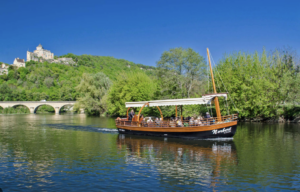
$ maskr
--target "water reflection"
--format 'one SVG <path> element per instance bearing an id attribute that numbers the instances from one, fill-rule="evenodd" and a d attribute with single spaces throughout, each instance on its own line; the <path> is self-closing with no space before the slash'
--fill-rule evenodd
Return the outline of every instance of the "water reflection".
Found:
<path id="1" fill-rule="evenodd" d="M 273 124 L 241 123 L 233 140 L 186 140 L 182 139 L 123 135 L 116 132 L 113 118 L 89 117 L 82 115 L 28 114 L 24 115 L 0 115 L 0 187 L 6 191 L 108 191 L 112 189 L 123 191 L 141 190 L 164 191 L 223 191 L 280 190 L 293 190 L 297 191 L 300 187 L 300 127 L 296 124 Z"/>
<path id="2" fill-rule="evenodd" d="M 138 165 L 147 164 L 151 164 L 153 171 L 159 172 L 161 179 L 168 182 L 163 182 L 171 185 L 190 184 L 209 184 L 213 187 L 220 182 L 219 177 L 222 176 L 222 182 L 224 182 L 231 169 L 237 165 L 237 156 L 234 141 L 206 140 L 191 141 L 173 138 L 162 138 L 152 137 L 132 136 L 121 134 L 120 133 L 117 140 L 118 148 L 120 151 L 126 150 L 125 156 L 127 164 Z"/>

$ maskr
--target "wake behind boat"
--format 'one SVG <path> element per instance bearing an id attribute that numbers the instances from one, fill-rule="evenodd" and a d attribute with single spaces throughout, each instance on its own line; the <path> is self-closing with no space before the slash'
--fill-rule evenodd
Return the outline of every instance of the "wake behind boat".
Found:
<path id="1" fill-rule="evenodd" d="M 210 58 L 209 54 L 209 50 L 207 49 L 208 58 L 210 67 L 210 70 L 214 92 L 213 94 L 208 94 L 204 95 L 200 98 L 175 99 L 167 100 L 154 100 L 150 101 L 130 102 L 126 102 L 125 104 L 127 108 L 127 118 L 116 118 L 116 126 L 119 132 L 119 133 L 141 135 L 146 135 L 168 137 L 200 138 L 233 137 L 236 131 L 237 127 L 238 114 L 234 114 L 225 116 L 221 116 L 219 104 L 218 97 L 225 97 L 227 100 L 227 93 L 217 93 L 216 90 Z M 181 113 L 181 123 L 177 124 L 172 121 L 163 121 L 163 115 L 159 107 L 162 106 L 175 106 L 175 115 L 177 118 L 177 106 L 192 105 L 208 105 L 213 102 L 215 106 L 217 117 L 207 118 L 200 119 L 196 121 L 184 121 Z M 160 122 L 145 122 L 143 118 L 140 116 L 142 111 L 145 106 L 153 107 L 157 107 L 160 112 L 161 118 Z M 129 109 L 133 107 L 141 107 L 139 113 L 130 120 L 128 114 Z"/>

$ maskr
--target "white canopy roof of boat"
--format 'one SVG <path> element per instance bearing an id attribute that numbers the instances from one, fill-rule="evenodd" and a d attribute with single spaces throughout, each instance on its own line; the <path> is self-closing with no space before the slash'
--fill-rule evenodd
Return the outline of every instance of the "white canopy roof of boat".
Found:
<path id="1" fill-rule="evenodd" d="M 134 102 L 126 102 L 125 104 L 127 108 L 130 107 L 141 107 L 148 102 L 150 107 L 161 106 L 174 106 L 179 105 L 177 106 L 184 105 L 191 105 L 206 104 L 210 104 L 214 97 L 225 97 L 227 100 L 227 93 L 217 93 L 215 94 L 209 94 L 205 95 L 200 98 L 196 98 L 180 99 L 159 100 L 146 101 Z"/>

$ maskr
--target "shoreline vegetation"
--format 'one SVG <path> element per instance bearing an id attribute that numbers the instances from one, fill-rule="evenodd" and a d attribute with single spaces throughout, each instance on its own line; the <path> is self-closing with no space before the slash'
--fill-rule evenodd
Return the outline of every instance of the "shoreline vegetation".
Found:
<path id="1" fill-rule="evenodd" d="M 125 101 L 142 101 L 160 99 L 174 99 L 200 97 L 204 94 L 212 93 L 212 86 L 205 58 L 192 49 L 175 48 L 164 52 L 158 60 L 156 67 L 148 66 L 110 57 L 100 56 L 67 54 L 62 56 L 71 58 L 77 63 L 73 65 L 55 64 L 45 62 L 41 63 L 32 61 L 26 63 L 26 68 L 22 67 L 17 69 L 10 65 L 8 75 L 0 75 L 0 101 L 38 101 L 42 100 L 53 101 L 78 101 L 72 111 L 78 111 L 83 107 L 88 115 L 117 116 L 126 116 Z M 268 52 L 264 51 L 260 54 L 256 53 L 252 54 L 239 52 L 227 55 L 219 62 L 213 66 L 214 74 L 217 88 L 217 92 L 228 92 L 230 96 L 227 101 L 220 98 L 221 115 L 233 114 L 239 112 L 240 121 L 285 122 L 300 122 L 300 89 L 299 60 L 296 53 L 289 49 Z M 183 106 L 182 113 L 184 117 L 203 115 L 208 111 L 215 116 L 214 106 L 191 106 Z M 15 108 L 0 109 L 0 113 L 4 114 L 19 113 L 29 113 L 28 109 L 22 105 Z M 175 115 L 174 107 L 166 106 L 161 108 L 165 117 L 170 117 Z M 159 116 L 159 112 L 154 108 L 144 108 L 143 115 Z M 54 109 L 48 106 L 40 106 L 38 113 L 53 113 Z M 140 109 L 136 108 L 136 112 Z"/>

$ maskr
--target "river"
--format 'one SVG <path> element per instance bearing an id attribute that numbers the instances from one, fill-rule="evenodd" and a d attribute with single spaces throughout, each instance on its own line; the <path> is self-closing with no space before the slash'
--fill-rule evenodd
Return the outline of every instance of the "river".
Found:
<path id="1" fill-rule="evenodd" d="M 236 134 L 233 139 L 219 140 L 191 140 L 168 138 L 133 136 L 118 134 L 112 118 L 98 117 L 88 117 L 83 114 L 67 114 L 63 115 L 45 114 L 26 114 L 22 115 L 0 115 L 0 187 L 4 191 L 151 191 L 276 191 L 280 190 L 295 191 L 300 191 L 300 124 L 280 124 L 240 123 Z"/>

